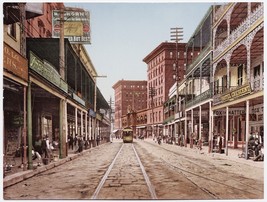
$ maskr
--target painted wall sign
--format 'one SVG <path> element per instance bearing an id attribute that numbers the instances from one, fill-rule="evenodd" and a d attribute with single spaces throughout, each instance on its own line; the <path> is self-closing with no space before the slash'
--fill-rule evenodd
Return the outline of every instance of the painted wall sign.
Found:
<path id="1" fill-rule="evenodd" d="M 65 92 L 68 93 L 68 86 L 66 82 L 64 81 L 56 70 L 51 64 L 46 61 L 43 61 L 36 56 L 31 52 L 30 53 L 30 63 L 29 67 L 34 71 L 53 84 Z"/>
<path id="2" fill-rule="evenodd" d="M 226 94 L 221 96 L 220 99 L 222 102 L 226 102 L 234 99 L 245 95 L 250 93 L 251 91 L 250 85 L 244 85 L 246 86 L 242 86 L 242 87 L 232 91 L 232 92 Z"/>
<path id="3" fill-rule="evenodd" d="M 21 78 L 27 81 L 28 79 L 28 60 L 20 55 L 20 54 L 8 45 L 5 42 L 4 44 L 4 52 L 3 56 L 4 68 L 6 71 L 12 73 Z"/>

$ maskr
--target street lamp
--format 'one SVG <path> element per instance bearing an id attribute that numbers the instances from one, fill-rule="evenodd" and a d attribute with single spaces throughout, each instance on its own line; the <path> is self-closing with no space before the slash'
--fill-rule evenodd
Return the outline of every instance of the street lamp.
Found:
<path id="1" fill-rule="evenodd" d="M 173 78 L 175 79 L 176 83 L 176 92 L 177 96 L 176 103 L 176 111 L 178 114 L 179 110 L 179 92 L 178 88 L 179 86 L 179 82 L 181 78 L 181 75 L 179 75 L 180 66 L 179 65 L 178 59 L 179 54 L 178 49 L 178 45 L 179 41 L 183 40 L 183 28 L 177 27 L 173 28 L 169 28 L 171 29 L 171 41 L 174 41 L 176 44 L 175 62 L 173 65 L 173 72 L 174 70 Z M 180 131 L 182 127 L 181 126 L 181 119 L 180 122 Z M 180 119 L 180 115 L 178 118 Z M 178 125 L 177 127 L 174 128 L 178 128 Z M 178 132 L 181 133 L 181 132 L 182 131 Z"/>

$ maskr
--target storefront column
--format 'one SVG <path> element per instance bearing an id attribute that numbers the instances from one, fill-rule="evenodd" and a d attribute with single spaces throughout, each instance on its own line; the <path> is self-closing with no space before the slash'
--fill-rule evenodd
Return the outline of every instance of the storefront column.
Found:
<path id="1" fill-rule="evenodd" d="M 66 120 L 67 116 L 66 111 L 66 101 L 64 99 L 60 99 L 60 105 L 59 110 L 60 108 L 59 115 L 59 129 L 60 143 L 59 158 L 65 158 L 67 151 L 66 153 L 67 145 L 66 147 L 67 141 L 66 132 Z"/>
<path id="2" fill-rule="evenodd" d="M 88 140 L 88 115 L 86 111 L 85 114 L 85 140 Z"/>
<path id="3" fill-rule="evenodd" d="M 31 94 L 31 82 L 28 83 L 27 100 L 27 117 L 28 133 L 28 148 L 29 146 L 28 155 L 28 169 L 32 169 L 33 168 L 32 155 L 32 108 L 31 101 L 32 103 Z M 24 147 L 24 151 L 26 149 L 27 151 L 27 148 Z"/>
<path id="4" fill-rule="evenodd" d="M 78 115 L 78 110 L 75 106 L 75 137 L 78 133 L 78 120 L 77 113 Z"/>
<path id="5" fill-rule="evenodd" d="M 185 116 L 184 129 L 185 138 L 184 141 L 184 146 L 187 147 L 187 136 L 188 138 L 187 129 L 187 114 L 185 110 Z"/>
<path id="6" fill-rule="evenodd" d="M 23 128 L 23 155 L 24 153 L 23 162 L 23 169 L 24 171 L 27 170 L 27 146 L 26 148 L 27 144 L 27 133 L 26 135 L 27 127 L 27 105 L 26 101 L 27 97 L 27 89 L 25 85 L 24 88 L 24 101 L 23 99 L 24 106 L 23 108 L 24 110 Z"/>
<path id="7" fill-rule="evenodd" d="M 92 120 L 90 119 L 92 119 L 90 115 L 89 118 L 89 140 L 92 140 Z"/>
<path id="8" fill-rule="evenodd" d="M 211 102 L 209 102 L 209 153 L 212 152 L 213 144 L 213 130 L 214 132 L 213 125 L 213 112 L 211 108 Z"/>
<path id="9" fill-rule="evenodd" d="M 193 148 L 193 143 L 194 145 L 193 141 L 193 137 L 194 139 L 193 135 L 194 133 L 194 129 L 193 114 L 193 108 L 191 111 L 191 128 L 190 143 L 190 148 Z"/>
<path id="10" fill-rule="evenodd" d="M 248 146 L 249 132 L 249 100 L 247 100 L 246 103 L 246 148 L 245 152 L 246 150 L 245 156 L 247 160 L 248 158 Z"/>
<path id="11" fill-rule="evenodd" d="M 82 138 L 84 137 L 83 130 L 83 111 L 81 109 L 81 134 L 80 134 Z"/>
<path id="12" fill-rule="evenodd" d="M 226 138 L 225 143 L 226 141 L 225 150 L 226 156 L 228 156 L 228 143 L 229 135 L 228 131 L 229 127 L 229 108 L 227 105 L 226 110 Z"/>
<path id="13" fill-rule="evenodd" d="M 201 128 L 202 116 L 201 115 L 202 109 L 200 105 L 199 107 L 199 137 L 200 145 L 202 143 L 202 139 Z"/>

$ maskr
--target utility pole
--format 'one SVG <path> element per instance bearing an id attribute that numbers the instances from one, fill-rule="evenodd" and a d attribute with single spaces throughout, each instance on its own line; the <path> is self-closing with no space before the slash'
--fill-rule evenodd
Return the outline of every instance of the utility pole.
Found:
<path id="1" fill-rule="evenodd" d="M 149 90 L 149 97 L 151 97 L 151 103 L 152 117 L 152 137 L 154 140 L 154 100 L 153 99 L 155 95 L 155 88 L 154 87 L 150 87 Z"/>
<path id="2" fill-rule="evenodd" d="M 65 158 L 67 155 L 67 134 L 66 111 L 66 100 L 62 99 L 60 101 L 60 105 L 59 109 L 60 109 L 59 115 L 60 119 L 59 124 L 60 144 L 59 157 L 61 158 Z M 59 48 L 59 72 L 62 79 L 65 80 L 65 56 L 64 37 L 64 5 L 62 2 L 60 9 L 60 29 Z"/>
<path id="3" fill-rule="evenodd" d="M 27 106 L 27 101 L 26 103 L 27 95 L 27 89 L 25 85 L 24 87 L 24 92 L 23 113 L 24 117 L 23 120 L 23 161 L 22 159 L 23 169 L 24 171 L 27 170 L 27 132 L 27 123 L 26 125 L 27 117 L 27 110 L 26 112 Z M 25 8 L 26 4 L 24 3 L 19 3 L 20 17 L 20 22 L 21 26 L 20 35 L 21 40 L 20 47 L 20 52 L 23 57 L 26 57 L 26 43 L 25 28 L 24 24 L 25 26 L 26 13 Z M 29 150 L 30 152 L 32 148 L 29 148 Z M 31 158 L 30 155 L 29 157 Z"/>
<path id="4" fill-rule="evenodd" d="M 112 113 L 112 108 L 113 110 L 112 106 L 114 103 L 112 100 L 111 96 L 110 98 L 109 107 L 110 105 L 109 113 L 110 127 L 110 134 L 111 140 L 110 140 L 112 143 L 113 139 L 113 133 L 112 135 L 113 128 Z"/>
<path id="5" fill-rule="evenodd" d="M 173 69 L 174 73 L 173 78 L 175 79 L 176 83 L 176 93 L 177 97 L 176 102 L 176 113 L 179 113 L 179 109 L 180 104 L 179 103 L 179 81 L 181 80 L 180 71 L 181 67 L 179 66 L 178 55 L 179 57 L 178 46 L 179 41 L 183 40 L 183 28 L 175 27 L 176 28 L 171 28 L 171 41 L 174 41 L 176 44 L 175 62 L 173 65 Z M 180 121 L 180 131 L 178 125 L 174 128 L 179 132 L 178 137 L 179 140 L 179 135 L 181 135 L 181 120 Z M 179 115 L 179 119 L 181 119 L 180 115 L 180 113 Z"/>

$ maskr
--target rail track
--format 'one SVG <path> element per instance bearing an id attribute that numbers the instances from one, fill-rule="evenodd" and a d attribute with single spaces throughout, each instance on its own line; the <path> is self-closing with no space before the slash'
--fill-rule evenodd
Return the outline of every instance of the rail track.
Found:
<path id="1" fill-rule="evenodd" d="M 145 142 L 155 147 L 159 150 L 168 152 L 168 158 L 160 157 L 160 159 L 164 164 L 180 173 L 192 183 L 200 189 L 215 199 L 223 199 L 227 194 L 231 195 L 236 198 L 259 198 L 263 197 L 264 193 L 263 188 L 263 184 L 259 183 L 255 180 L 239 175 L 228 172 L 217 167 L 215 169 L 214 165 L 204 161 L 201 161 L 195 158 L 192 160 L 187 156 L 182 154 L 152 143 Z M 224 193 L 220 193 L 219 189 L 220 190 L 224 190 Z"/>
<path id="2" fill-rule="evenodd" d="M 91 198 L 92 199 L 110 199 L 107 196 L 111 199 L 158 199 L 154 188 L 150 181 L 148 176 L 141 161 L 133 143 L 131 144 L 123 144 L 114 158 L 95 190 Z"/>

